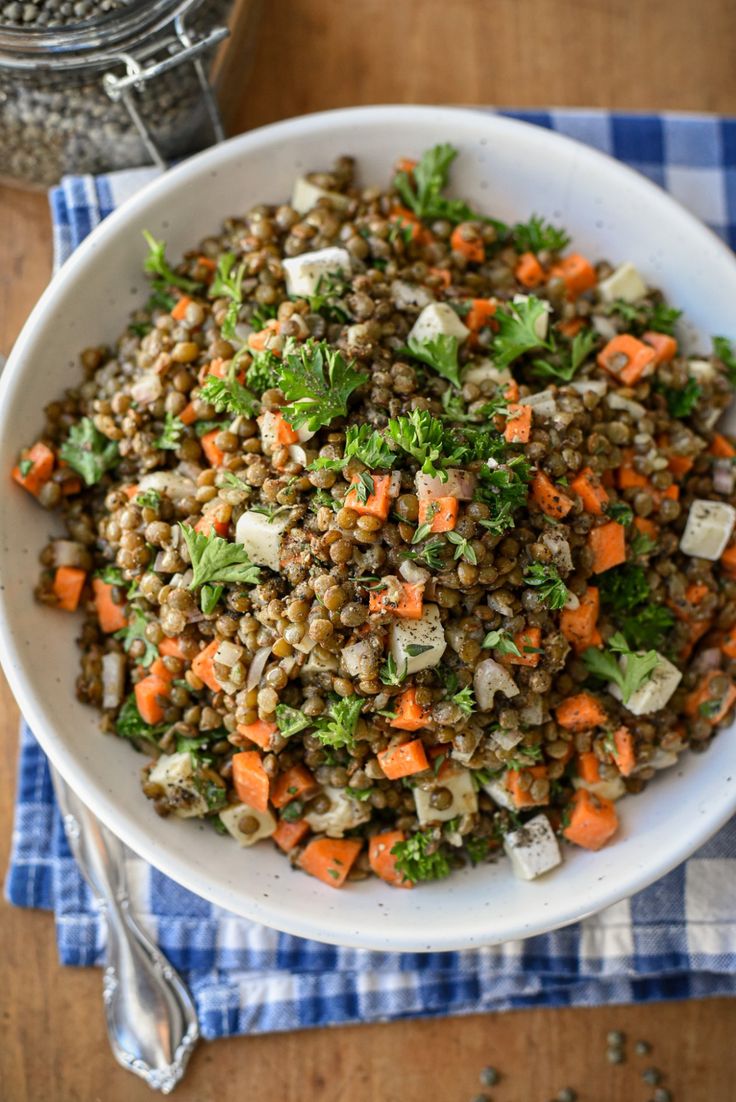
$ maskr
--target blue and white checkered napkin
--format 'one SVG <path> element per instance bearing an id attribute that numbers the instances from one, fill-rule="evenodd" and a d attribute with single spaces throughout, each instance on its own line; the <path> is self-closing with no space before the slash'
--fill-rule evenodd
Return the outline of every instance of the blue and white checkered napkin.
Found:
<path id="1" fill-rule="evenodd" d="M 131 855 L 129 873 L 135 909 L 174 965 L 186 975 L 196 998 L 205 1037 L 530 1006 L 585 1005 L 736 993 L 736 818 L 692 858 L 649 889 L 573 927 L 524 941 L 460 953 L 392 954 L 334 948 L 279 933 L 231 915 L 193 895 Z M 618 157 L 660 183 L 736 247 L 736 121 L 692 116 L 640 116 L 558 111 L 505 113 L 569 134 Z M 54 910 L 61 960 L 69 965 L 101 964 L 104 958 L 104 926 L 66 845 L 44 755 L 29 730 L 23 728 L 15 828 L 6 895 L 16 905 Z M 99 178 L 69 178 L 51 194 L 57 265 L 95 225 L 155 172 L 146 169 Z"/>

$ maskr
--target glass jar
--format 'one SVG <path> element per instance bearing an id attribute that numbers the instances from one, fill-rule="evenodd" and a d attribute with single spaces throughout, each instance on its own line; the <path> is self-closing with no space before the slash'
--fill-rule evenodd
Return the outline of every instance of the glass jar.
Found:
<path id="1" fill-rule="evenodd" d="M 93 173 L 178 159 L 224 137 L 206 66 L 214 47 L 229 34 L 225 22 L 232 0 L 118 0 L 124 5 L 97 17 L 54 27 L 18 27 L 0 23 L 0 180 L 48 188 L 66 173 Z M 84 11 L 105 5 L 66 3 L 66 9 Z M 0 15 L 17 7 L 0 0 Z"/>

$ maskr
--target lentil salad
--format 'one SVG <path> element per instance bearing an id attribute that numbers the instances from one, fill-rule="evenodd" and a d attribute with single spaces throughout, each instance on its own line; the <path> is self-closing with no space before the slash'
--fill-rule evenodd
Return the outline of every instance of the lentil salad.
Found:
<path id="1" fill-rule="evenodd" d="M 297 181 L 290 205 L 254 207 L 171 268 L 163 244 L 148 236 L 152 296 L 114 348 L 83 352 L 84 383 L 48 407 L 44 436 L 21 456 L 13 476 L 45 506 L 60 510 L 67 536 L 44 549 L 37 599 L 63 609 L 85 608 L 79 698 L 102 709 L 102 726 L 155 755 L 143 774 L 143 790 L 160 814 L 205 818 L 246 846 L 269 836 L 300 867 L 335 887 L 373 873 L 401 888 L 507 852 L 518 875 L 531 879 L 560 864 L 558 837 L 595 850 L 616 834 L 618 798 L 641 789 L 686 747 L 702 752 L 733 707 L 736 646 L 733 445 L 714 425 L 731 398 L 736 358 L 719 337 L 709 358 L 685 358 L 673 333 L 677 315 L 628 263 L 616 269 L 569 252 L 567 234 L 537 218 L 509 228 L 444 195 L 454 150 L 442 145 L 399 168 L 389 190 L 356 187 L 351 159 Z"/>

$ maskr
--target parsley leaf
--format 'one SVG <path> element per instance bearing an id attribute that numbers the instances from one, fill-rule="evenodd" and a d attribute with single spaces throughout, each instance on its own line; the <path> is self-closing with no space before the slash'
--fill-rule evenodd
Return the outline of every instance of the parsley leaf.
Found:
<path id="1" fill-rule="evenodd" d="M 201 612 L 206 615 L 211 615 L 216 607 L 222 595 L 223 590 L 223 586 L 219 584 L 214 585 L 206 582 L 201 588 L 200 601 Z"/>
<path id="2" fill-rule="evenodd" d="M 237 324 L 239 311 L 243 301 L 242 290 L 242 284 L 245 273 L 245 262 L 241 263 L 233 273 L 236 258 L 235 254 L 228 252 L 220 257 L 215 275 L 209 288 L 209 297 L 214 299 L 221 298 L 229 298 L 230 300 L 225 318 L 221 326 L 222 336 L 229 341 L 235 337 L 235 328 Z"/>
<path id="3" fill-rule="evenodd" d="M 404 204 L 420 218 L 429 219 L 446 219 L 454 223 L 476 220 L 480 220 L 493 223 L 502 234 L 507 229 L 503 224 L 479 215 L 462 200 L 445 198 L 441 193 L 448 183 L 450 166 L 458 155 L 458 151 L 447 142 L 435 146 L 424 153 L 411 174 L 401 171 L 394 176 L 393 185 L 398 192 Z"/>
<path id="4" fill-rule="evenodd" d="M 625 617 L 620 624 L 622 632 L 633 649 L 640 649 L 651 648 L 658 649 L 662 646 L 667 635 L 674 625 L 675 618 L 671 610 L 662 605 L 654 604 L 648 604 L 636 612 L 636 615 Z"/>
<path id="5" fill-rule="evenodd" d="M 535 562 L 528 567 L 524 574 L 524 581 L 528 585 L 536 588 L 539 595 L 545 602 L 550 609 L 561 609 L 565 604 L 568 598 L 569 592 L 556 567 Z"/>
<path id="6" fill-rule="evenodd" d="M 629 611 L 646 600 L 649 596 L 650 588 L 646 578 L 645 570 L 641 566 L 634 564 L 626 563 L 600 574 L 597 580 L 601 601 L 615 613 L 620 613 Z"/>
<path id="7" fill-rule="evenodd" d="M 476 705 L 472 687 L 469 685 L 453 695 L 450 699 L 461 711 L 466 718 L 474 713 Z"/>
<path id="8" fill-rule="evenodd" d="M 655 388 L 665 399 L 670 416 L 674 418 L 683 418 L 689 416 L 698 404 L 702 394 L 701 388 L 693 377 L 689 377 L 683 387 L 679 388 L 671 387 L 661 384 L 655 384 Z"/>
<path id="9" fill-rule="evenodd" d="M 499 629 L 488 632 L 483 642 L 482 647 L 496 650 L 502 655 L 510 654 L 518 657 L 522 657 L 521 652 L 513 639 L 509 633 L 503 629 Z"/>
<path id="10" fill-rule="evenodd" d="M 310 339 L 296 351 L 286 352 L 280 370 L 278 384 L 289 404 L 282 408 L 282 415 L 295 430 L 305 424 L 312 431 L 328 425 L 337 417 L 347 415 L 347 404 L 350 393 L 369 379 L 367 375 L 354 370 L 352 362 L 347 364 L 339 351 L 329 346 L 326 342 Z"/>
<path id="11" fill-rule="evenodd" d="M 381 667 L 379 671 L 379 676 L 382 683 L 391 686 L 398 686 L 402 684 L 408 673 L 408 663 L 405 659 L 402 670 L 398 668 L 392 655 L 389 654 L 386 661 Z"/>
<path id="12" fill-rule="evenodd" d="M 547 303 L 531 295 L 527 300 L 514 303 L 507 303 L 505 307 L 497 309 L 493 320 L 499 325 L 493 341 L 492 352 L 494 362 L 498 368 L 507 366 L 522 355 L 537 348 L 551 348 L 550 343 L 538 335 L 536 327 L 539 320 L 545 318 L 549 309 Z"/>
<path id="13" fill-rule="evenodd" d="M 164 425 L 161 433 L 154 443 L 156 447 L 163 450 L 175 450 L 179 447 L 185 427 L 182 421 L 170 412 L 166 412 Z"/>
<path id="14" fill-rule="evenodd" d="M 135 503 L 142 508 L 148 508 L 154 510 L 158 509 L 161 501 L 161 493 L 152 489 L 150 489 L 137 494 L 135 498 Z"/>
<path id="15" fill-rule="evenodd" d="M 683 312 L 660 302 L 653 304 L 642 302 L 632 304 L 618 298 L 607 309 L 606 313 L 615 313 L 622 317 L 633 334 L 640 336 L 646 331 L 651 330 L 673 336 L 675 324 Z"/>
<path id="16" fill-rule="evenodd" d="M 226 411 L 235 415 L 242 415 L 249 418 L 254 416 L 258 408 L 258 402 L 255 396 L 234 378 L 222 379 L 210 374 L 206 380 L 200 391 L 200 398 L 214 406 L 218 413 Z"/>
<path id="17" fill-rule="evenodd" d="M 582 658 L 590 673 L 597 677 L 614 682 L 621 690 L 623 703 L 627 704 L 632 696 L 650 677 L 657 664 L 659 656 L 655 650 L 649 650 L 642 654 L 631 650 L 624 636 L 620 633 L 616 633 L 608 640 L 609 652 L 591 646 L 583 652 Z M 625 660 L 621 666 L 614 654 L 621 654 Z"/>
<path id="18" fill-rule="evenodd" d="M 133 608 L 129 611 L 127 625 L 115 632 L 113 637 L 122 641 L 125 652 L 129 652 L 134 642 L 139 641 L 143 643 L 145 648 L 142 656 L 135 661 L 144 667 L 149 667 L 158 656 L 158 650 L 147 638 L 145 631 L 148 621 L 144 613 L 139 608 Z"/>
<path id="19" fill-rule="evenodd" d="M 166 724 L 154 726 L 150 725 L 143 720 L 137 706 L 135 694 L 131 693 L 122 704 L 115 721 L 115 730 L 119 736 L 132 739 L 142 739 L 157 744 L 160 737 L 169 728 Z"/>
<path id="20" fill-rule="evenodd" d="M 276 723 L 280 733 L 284 738 L 288 738 L 311 725 L 312 720 L 299 710 L 283 704 L 279 704 L 276 708 Z"/>
<path id="21" fill-rule="evenodd" d="M 473 565 L 477 565 L 478 560 L 477 555 L 469 540 L 463 537 L 458 533 L 454 531 L 447 531 L 447 537 L 448 541 L 455 546 L 454 560 L 462 559 Z"/>
<path id="22" fill-rule="evenodd" d="M 609 504 L 606 510 L 606 515 L 624 527 L 630 525 L 633 521 L 633 512 L 630 506 L 624 502 L 615 502 Z"/>
<path id="23" fill-rule="evenodd" d="M 651 309 L 651 311 L 646 328 L 672 336 L 674 335 L 675 324 L 682 314 L 681 310 L 671 307 L 664 303 L 658 302 Z"/>
<path id="24" fill-rule="evenodd" d="M 481 525 L 496 535 L 500 535 L 507 530 L 514 527 L 514 513 L 527 503 L 530 472 L 530 465 L 524 457 L 518 455 L 502 465 L 492 468 L 484 465 L 478 473 L 478 483 L 474 495 L 474 499 L 488 505 L 491 511 L 491 517 L 480 521 Z"/>
<path id="25" fill-rule="evenodd" d="M 246 379 L 249 388 L 259 396 L 266 390 L 277 386 L 281 362 L 270 349 L 251 351 L 252 362 L 247 370 Z"/>
<path id="26" fill-rule="evenodd" d="M 398 458 L 389 446 L 384 436 L 368 423 L 347 427 L 344 452 L 342 458 L 319 457 L 309 465 L 309 470 L 329 469 L 334 470 L 342 470 L 349 459 L 356 458 L 370 469 L 390 469 Z"/>
<path id="27" fill-rule="evenodd" d="M 87 485 L 92 485 L 98 482 L 106 471 L 115 465 L 119 459 L 118 444 L 100 433 L 90 418 L 85 417 L 70 428 L 69 435 L 59 450 L 59 457 L 81 475 Z"/>
<path id="28" fill-rule="evenodd" d="M 422 472 L 443 481 L 447 481 L 447 474 L 444 468 L 460 462 L 464 457 L 466 451 L 451 431 L 447 429 L 441 420 L 434 417 L 426 410 L 413 409 L 409 415 L 403 415 L 388 421 L 388 430 L 391 437 L 401 449 L 411 456 L 421 466 Z"/>
<path id="29" fill-rule="evenodd" d="M 712 339 L 714 354 L 719 358 L 726 368 L 728 377 L 732 386 L 736 386 L 736 355 L 733 350 L 732 345 L 730 340 L 722 336 L 714 336 Z"/>
<path id="30" fill-rule="evenodd" d="M 465 837 L 463 840 L 464 847 L 473 866 L 477 865 L 484 861 L 488 856 L 490 847 L 490 839 L 486 837 Z"/>
<path id="31" fill-rule="evenodd" d="M 458 356 L 459 342 L 457 336 L 439 333 L 436 337 L 419 340 L 410 337 L 408 345 L 400 351 L 427 365 L 459 388 L 460 386 Z"/>
<path id="32" fill-rule="evenodd" d="M 33 460 L 27 458 L 19 461 L 18 467 L 23 478 L 27 477 L 27 476 L 33 468 L 35 464 Z"/>
<path id="33" fill-rule="evenodd" d="M 546 378 L 555 379 L 561 382 L 570 382 L 590 354 L 597 342 L 598 336 L 593 329 L 589 328 L 581 331 L 575 335 L 568 349 L 564 352 L 558 352 L 556 363 L 549 360 L 535 359 L 533 363 L 533 373 L 540 378 Z"/>
<path id="34" fill-rule="evenodd" d="M 355 695 L 347 697 L 333 699 L 328 714 L 319 716 L 314 719 L 314 734 L 323 745 L 338 748 L 346 747 L 351 751 L 354 747 L 354 735 L 362 708 L 365 702 L 365 698 Z"/>
<path id="35" fill-rule="evenodd" d="M 179 275 L 175 273 L 167 261 L 165 254 L 165 241 L 155 239 L 148 231 L 143 230 L 143 236 L 149 247 L 149 252 L 144 261 L 144 270 L 161 278 L 167 286 L 174 286 L 188 293 L 194 293 L 201 289 L 201 285 L 195 281 Z"/>
<path id="36" fill-rule="evenodd" d="M 391 853 L 395 858 L 395 866 L 407 879 L 413 882 L 445 878 L 449 875 L 451 870 L 449 862 L 438 846 L 431 833 L 419 831 L 405 840 L 397 843 L 391 848 Z"/>
<path id="37" fill-rule="evenodd" d="M 212 582 L 256 585 L 260 579 L 259 567 L 251 563 L 246 551 L 240 544 L 232 543 L 213 533 L 208 536 L 197 532 L 190 526 L 180 522 L 180 526 L 183 533 L 189 550 L 193 574 L 189 588 L 193 589 Z"/>
<path id="38" fill-rule="evenodd" d="M 637 531 L 631 540 L 630 544 L 632 553 L 636 556 L 648 554 L 656 548 L 656 541 L 647 534 L 642 532 Z"/>
<path id="39" fill-rule="evenodd" d="M 570 242 L 570 238 L 565 230 L 554 226 L 538 216 L 533 215 L 527 223 L 517 223 L 512 230 L 515 246 L 519 252 L 530 252 L 537 253 L 544 251 L 558 252 L 565 248 Z"/>
<path id="40" fill-rule="evenodd" d="M 375 494 L 375 483 L 373 478 L 368 471 L 363 471 L 358 474 L 357 478 L 352 487 L 355 491 L 356 497 L 359 503 L 365 504 L 371 496 Z"/>
<path id="41" fill-rule="evenodd" d="M 278 313 L 278 309 L 276 305 L 258 304 L 250 316 L 250 324 L 255 331 L 263 330 L 266 326 L 269 320 L 275 319 Z"/>
<path id="42" fill-rule="evenodd" d="M 362 789 L 357 789 L 350 786 L 345 786 L 344 791 L 350 798 L 361 801 L 367 801 L 371 796 L 374 790 L 373 787 Z"/>

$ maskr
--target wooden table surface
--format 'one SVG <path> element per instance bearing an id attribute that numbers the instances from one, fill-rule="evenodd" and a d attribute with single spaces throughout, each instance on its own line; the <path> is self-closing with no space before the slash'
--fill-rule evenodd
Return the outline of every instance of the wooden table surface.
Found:
<path id="1" fill-rule="evenodd" d="M 378 102 L 475 103 L 524 106 L 579 105 L 636 109 L 679 109 L 736 114 L 733 44 L 736 39 L 736 2 L 730 0 L 489 0 L 267 0 L 249 75 L 235 74 L 226 111 L 232 129 L 243 129 L 292 115 L 331 107 Z M 546 1102 L 564 1085 L 573 1085 L 585 1100 L 646 1102 L 653 1092 L 640 1083 L 641 1059 L 610 1069 L 605 1060 L 605 1032 L 614 1027 L 654 1042 L 654 1061 L 667 1072 L 676 1102 L 728 1102 L 734 1098 L 736 1002 L 712 1001 L 589 1010 L 548 1010 L 226 1040 L 200 1047 L 176 1096 L 184 1102 L 249 1098 L 253 1102 L 393 1102 L 468 1102 L 479 1092 L 478 1071 L 489 1062 L 504 1070 L 507 1078 L 491 1093 L 495 1102 Z M 17 910 L 0 903 L 0 1098 L 5 1102 L 133 1102 L 151 1098 L 149 1089 L 113 1064 L 103 1026 L 99 971 L 59 968 L 50 916 Z M 0 188 L 0 352 L 6 353 L 49 274 L 51 238 L 45 197 Z M 3 682 L 0 695 L 0 866 L 5 869 L 10 838 L 18 712 Z"/>

